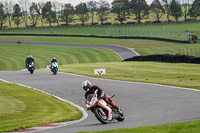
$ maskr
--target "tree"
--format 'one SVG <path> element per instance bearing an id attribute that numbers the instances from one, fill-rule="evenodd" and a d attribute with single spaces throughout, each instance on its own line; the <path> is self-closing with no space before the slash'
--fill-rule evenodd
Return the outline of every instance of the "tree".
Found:
<path id="1" fill-rule="evenodd" d="M 26 28 L 28 25 L 28 9 L 30 6 L 31 5 L 30 0 L 19 0 L 19 3 L 22 10 L 22 14 Z"/>
<path id="2" fill-rule="evenodd" d="M 44 23 L 43 25 L 44 21 L 44 17 L 45 18 L 42 13 L 42 10 L 45 4 L 46 3 L 41 3 L 43 2 L 39 3 L 38 2 L 38 6 L 40 13 L 40 20 L 43 28 Z"/>
<path id="3" fill-rule="evenodd" d="M 13 4 L 12 0 L 5 0 L 5 5 L 4 3 L 5 9 L 5 11 L 7 18 L 10 28 L 12 27 L 12 18 L 13 8 L 14 4 Z"/>
<path id="4" fill-rule="evenodd" d="M 5 23 L 7 15 L 6 17 L 6 15 L 4 11 L 4 6 L 1 2 L 0 5 L 0 28 L 3 29 L 3 24 Z"/>
<path id="5" fill-rule="evenodd" d="M 112 12 L 116 13 L 117 15 L 116 21 L 117 19 L 122 25 L 124 21 L 126 21 L 127 16 L 129 13 L 129 1 L 127 0 L 114 0 L 112 4 Z"/>
<path id="6" fill-rule="evenodd" d="M 187 21 L 187 16 L 189 15 L 189 11 L 191 7 L 191 2 L 190 4 L 191 0 L 181 0 L 182 10 L 182 11 L 185 21 Z"/>
<path id="7" fill-rule="evenodd" d="M 63 7 L 63 4 L 56 1 L 53 2 L 53 7 L 54 11 L 56 14 L 56 18 L 55 19 L 57 23 L 57 26 L 61 25 L 59 24 L 61 16 L 61 11 Z"/>
<path id="8" fill-rule="evenodd" d="M 51 27 L 53 22 L 55 22 L 56 17 L 56 13 L 53 11 L 52 10 L 52 6 L 51 2 L 47 2 L 43 7 L 42 10 L 42 14 L 43 18 L 47 18 L 45 19 L 49 22 L 49 26 Z"/>
<path id="9" fill-rule="evenodd" d="M 62 21 L 66 22 L 67 25 L 73 21 L 74 19 L 75 11 L 74 7 L 70 4 L 65 4 L 64 9 L 64 11 L 62 15 Z"/>
<path id="10" fill-rule="evenodd" d="M 87 4 L 88 9 L 91 15 L 92 23 L 90 24 L 94 25 L 94 17 L 95 13 L 97 10 L 97 2 L 92 0 L 93 1 L 89 1 Z"/>
<path id="11" fill-rule="evenodd" d="M 105 23 L 103 22 L 107 20 L 108 12 L 110 8 L 110 4 L 106 1 L 102 0 L 100 0 L 98 3 L 97 16 L 98 14 L 99 20 L 100 20 L 102 25 Z"/>
<path id="12" fill-rule="evenodd" d="M 195 21 L 199 15 L 200 17 L 200 0 L 195 0 L 192 5 L 191 9 L 189 11 L 190 16 L 195 18 Z"/>
<path id="13" fill-rule="evenodd" d="M 87 20 L 88 22 L 89 17 L 88 10 L 86 3 L 81 3 L 79 4 L 75 7 L 76 9 L 76 11 L 75 11 L 77 15 L 79 18 L 79 19 L 82 23 L 83 26 Z"/>
<path id="14" fill-rule="evenodd" d="M 162 0 L 164 8 L 168 22 L 170 22 L 170 13 L 171 15 L 170 8 L 170 4 L 171 0 Z"/>
<path id="15" fill-rule="evenodd" d="M 138 23 L 141 23 L 141 19 L 142 19 L 149 15 L 149 7 L 145 0 L 131 0 L 130 3 L 131 8 L 130 6 L 130 8 L 132 12 L 132 13 L 136 15 L 136 19 Z"/>
<path id="16" fill-rule="evenodd" d="M 170 10 L 171 14 L 175 19 L 177 23 L 178 19 L 178 18 L 182 16 L 182 11 L 181 6 L 176 0 L 172 0 L 170 4 Z"/>
<path id="17" fill-rule="evenodd" d="M 151 3 L 150 8 L 154 13 L 155 13 L 157 21 L 160 22 L 160 19 L 165 12 L 165 11 L 159 0 L 155 0 Z"/>
<path id="18" fill-rule="evenodd" d="M 20 23 L 21 25 L 21 19 L 20 18 L 22 15 L 21 9 L 19 5 L 18 4 L 14 4 L 16 5 L 13 7 L 14 12 L 12 16 L 14 21 L 17 26 L 18 29 L 19 25 Z"/>
<path id="19" fill-rule="evenodd" d="M 35 27 L 37 23 L 37 21 L 39 17 L 40 13 L 40 8 L 39 10 L 38 3 L 37 5 L 34 1 L 32 4 L 33 5 L 31 5 L 29 10 L 31 18 L 30 18 L 32 21 L 32 26 Z"/>

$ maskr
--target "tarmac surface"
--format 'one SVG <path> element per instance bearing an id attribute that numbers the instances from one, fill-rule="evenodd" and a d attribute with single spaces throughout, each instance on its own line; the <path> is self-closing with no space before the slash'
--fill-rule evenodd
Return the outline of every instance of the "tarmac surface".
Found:
<path id="1" fill-rule="evenodd" d="M 49 71 L 35 71 L 34 74 L 31 74 L 27 71 L 0 71 L 0 78 L 8 81 L 25 85 L 30 86 L 59 97 L 67 100 L 86 109 L 85 104 L 81 102 L 84 100 L 84 91 L 81 86 L 83 81 L 88 80 L 102 88 L 103 88 L 108 95 L 116 95 L 113 99 L 117 105 L 121 107 L 124 112 L 125 116 L 125 120 L 123 122 L 119 122 L 115 121 L 108 124 L 101 124 L 90 111 L 87 111 L 88 117 L 82 121 L 62 127 L 56 128 L 50 130 L 36 131 L 43 133 L 72 133 L 82 131 L 89 131 L 106 130 L 120 128 L 127 128 L 160 124 L 171 123 L 200 120 L 200 91 L 191 89 L 158 85 L 142 83 L 132 82 L 126 82 L 122 81 L 93 78 L 70 74 L 60 73 L 58 71 L 58 75 L 54 75 Z"/>
<path id="2" fill-rule="evenodd" d="M 101 79 L 63 73 L 58 72 L 58 75 L 54 75 L 49 71 L 36 71 L 32 75 L 27 71 L 0 71 L 0 79 L 12 82 L 29 86 L 67 100 L 83 108 L 86 108 L 84 103 L 81 102 L 84 100 L 84 91 L 81 86 L 83 81 L 88 80 L 102 88 L 109 95 L 116 95 L 113 99 L 116 104 L 121 107 L 125 115 L 125 120 L 121 122 L 114 121 L 108 124 L 101 124 L 90 111 L 87 111 L 89 117 L 79 122 L 61 127 L 49 130 L 37 131 L 43 133 L 72 133 L 82 131 L 91 131 L 106 130 L 120 128 L 127 128 L 160 124 L 171 123 L 200 120 L 200 91 L 191 89 L 160 85 L 151 84 L 134 82 L 128 82 L 122 81 Z M 21 44 L 44 45 L 71 46 L 94 47 L 105 48 L 113 50 L 121 56 L 122 60 L 135 56 L 138 56 L 137 52 L 123 47 L 107 45 L 91 45 L 75 44 L 53 43 L 25 42 Z M 0 43 L 9 44 L 16 44 L 16 42 L 8 42 L 0 41 Z M 31 131 L 35 132 L 34 130 Z"/>

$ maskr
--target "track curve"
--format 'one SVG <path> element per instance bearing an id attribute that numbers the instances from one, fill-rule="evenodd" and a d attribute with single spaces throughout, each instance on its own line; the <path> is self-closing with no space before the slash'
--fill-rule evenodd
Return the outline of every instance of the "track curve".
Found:
<path id="1" fill-rule="evenodd" d="M 142 83 L 132 82 L 127 82 L 112 80 L 100 79 L 81 76 L 70 74 L 58 73 L 58 75 L 52 75 L 52 73 L 48 71 L 37 71 L 32 75 L 25 71 L 0 71 L 0 78 L 9 81 L 26 85 L 36 88 L 46 92 L 57 96 L 72 102 L 84 108 L 86 107 L 82 102 L 84 99 L 84 92 L 81 87 L 81 83 L 86 79 L 90 80 L 94 84 L 96 84 L 105 90 L 107 94 L 111 95 L 114 94 L 117 96 L 113 100 L 121 107 L 125 114 L 126 118 L 124 122 L 113 122 L 109 124 L 104 125 L 97 121 L 93 114 L 88 111 L 89 116 L 85 120 L 81 122 L 63 127 L 50 130 L 41 131 L 41 133 L 56 133 L 54 132 L 63 133 L 72 133 L 80 131 L 85 131 L 104 130 L 120 128 L 127 128 L 140 126 L 155 125 L 159 124 L 180 122 L 189 121 L 200 120 L 200 91 L 196 90 L 174 87 Z"/>
<path id="2" fill-rule="evenodd" d="M 128 58 L 130 58 L 134 56 L 138 56 L 139 55 L 134 49 L 130 49 L 120 46 L 106 45 L 102 45 L 86 44 L 75 44 L 59 43 L 53 43 L 37 42 L 23 42 L 19 44 L 21 44 L 39 45 L 46 45 L 61 46 L 76 47 L 89 47 L 102 48 L 109 49 L 114 51 L 120 56 L 122 60 L 124 60 Z M 0 43 L 7 44 L 17 44 L 16 42 L 10 41 L 0 41 Z"/>

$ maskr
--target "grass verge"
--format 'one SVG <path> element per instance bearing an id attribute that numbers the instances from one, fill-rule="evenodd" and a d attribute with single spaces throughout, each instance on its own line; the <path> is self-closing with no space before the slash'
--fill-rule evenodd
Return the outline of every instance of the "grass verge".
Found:
<path id="1" fill-rule="evenodd" d="M 57 57 L 57 59 L 60 65 L 67 64 L 90 63 L 88 62 L 106 62 L 121 61 L 120 57 L 114 52 L 113 51 L 99 48 L 90 48 L 72 47 L 52 46 L 33 45 L 17 44 L 0 44 L 0 70 L 15 70 L 24 69 L 25 67 L 25 60 L 28 55 L 32 55 L 35 60 L 36 64 L 36 68 L 45 68 L 47 64 L 48 65 L 49 65 L 52 57 Z"/>
<path id="2" fill-rule="evenodd" d="M 186 122 L 182 123 L 168 124 L 152 126 L 149 126 L 134 128 L 119 129 L 103 131 L 84 132 L 78 132 L 81 133 L 199 133 L 200 129 L 200 121 L 196 121 L 192 122 Z"/>
<path id="3" fill-rule="evenodd" d="M 32 89 L 14 84 L 10 83 L 7 83 L 0 81 L 0 99 L 1 103 L 0 110 L 0 132 L 4 132 L 16 130 L 44 124 L 49 123 L 68 121 L 81 119 L 80 118 L 82 117 L 82 113 L 76 108 L 68 104 L 53 97 Z"/>
<path id="4" fill-rule="evenodd" d="M 60 66 L 59 71 L 70 73 L 78 74 L 87 76 L 92 77 L 111 79 L 126 81 L 133 81 L 151 83 L 169 85 L 189 88 L 200 89 L 200 65 L 198 64 L 194 64 L 174 63 L 170 63 L 148 62 L 111 62 L 109 63 L 94 63 L 76 64 L 72 64 Z M 94 69 L 98 69 L 99 68 L 106 68 L 106 75 L 94 75 Z"/>
<path id="5" fill-rule="evenodd" d="M 11 41 L 15 41 L 20 40 L 23 42 L 27 41 L 36 42 L 42 42 L 61 43 L 80 44 L 81 41 L 81 44 L 91 44 L 114 45 L 126 47 L 131 48 L 135 48 L 136 51 L 142 55 L 161 54 L 171 54 L 175 55 L 176 53 L 180 53 L 185 55 L 196 56 L 200 57 L 200 47 L 199 43 L 193 44 L 175 43 L 162 41 L 134 39 L 118 39 L 98 38 L 94 38 L 74 37 L 37 37 L 25 36 L 27 37 L 21 36 L 0 36 L 0 40 L 3 41 L 7 41 L 7 40 Z"/>

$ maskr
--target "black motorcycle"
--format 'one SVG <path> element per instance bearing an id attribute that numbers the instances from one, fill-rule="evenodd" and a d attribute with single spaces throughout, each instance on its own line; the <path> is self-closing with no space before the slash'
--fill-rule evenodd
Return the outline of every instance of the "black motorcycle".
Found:
<path id="1" fill-rule="evenodd" d="M 27 66 L 28 71 L 30 71 L 30 74 L 34 74 L 33 73 L 35 69 L 35 64 L 32 60 L 32 62 L 30 62 Z"/>

